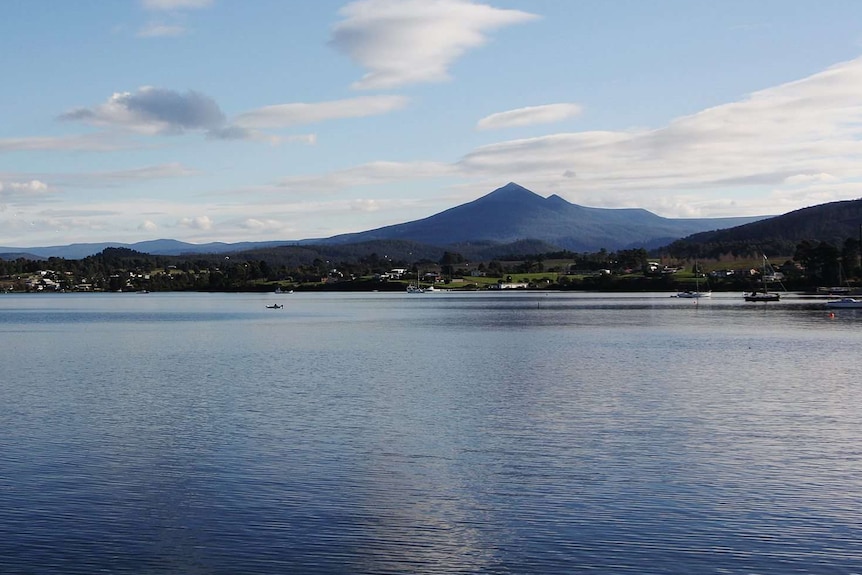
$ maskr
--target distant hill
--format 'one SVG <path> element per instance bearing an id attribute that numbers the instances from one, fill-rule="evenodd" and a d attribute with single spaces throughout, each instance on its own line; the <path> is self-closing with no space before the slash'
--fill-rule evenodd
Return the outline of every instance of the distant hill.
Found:
<path id="1" fill-rule="evenodd" d="M 440 260 L 446 251 L 457 253 L 469 260 L 476 261 L 502 259 L 510 256 L 519 257 L 560 251 L 558 247 L 538 240 L 522 240 L 505 244 L 490 242 L 471 242 L 451 245 L 445 248 L 406 240 L 373 240 L 363 242 L 340 244 L 316 244 L 290 245 L 233 252 L 231 256 L 251 260 L 264 260 L 273 265 L 297 266 L 311 264 L 314 259 L 336 261 L 352 261 L 376 258 L 404 264 L 423 261 L 436 262 Z"/>
<path id="2" fill-rule="evenodd" d="M 515 183 L 510 183 L 478 199 L 420 220 L 388 226 L 368 231 L 305 241 L 309 243 L 324 244 L 338 243 L 343 244 L 384 239 L 400 239 L 438 246 L 449 246 L 466 243 L 489 242 L 504 244 L 527 239 L 538 240 L 562 249 L 581 252 L 597 251 L 603 248 L 610 250 L 635 247 L 655 248 L 693 233 L 736 226 L 761 219 L 766 216 L 752 217 L 689 219 L 674 219 L 664 218 L 642 209 L 612 209 L 584 207 L 571 203 L 556 195 L 545 198 Z"/>
<path id="3" fill-rule="evenodd" d="M 0 259 L 11 260 L 23 257 L 36 260 L 57 257 L 69 259 L 82 259 L 111 247 L 128 248 L 143 253 L 159 255 L 219 254 L 266 247 L 289 245 L 297 242 L 283 241 L 247 242 L 230 243 L 216 242 L 204 244 L 195 244 L 169 239 L 159 239 L 133 243 L 110 242 L 96 243 L 79 243 L 60 246 L 32 247 L 28 248 L 12 247 L 0 247 Z"/>
<path id="4" fill-rule="evenodd" d="M 694 234 L 673 242 L 667 248 L 672 255 L 689 255 L 695 252 L 706 255 L 743 249 L 747 246 L 756 246 L 764 251 L 782 255 L 791 255 L 798 244 L 804 241 L 827 242 L 839 248 L 847 238 L 859 239 L 862 222 L 862 199 L 833 202 L 804 208 L 766 219 L 734 227 Z"/>
<path id="5" fill-rule="evenodd" d="M 0 252 L 0 260 L 12 261 L 14 260 L 21 259 L 33 261 L 38 261 L 42 260 L 47 259 L 46 257 L 27 252 Z M 0 250 L 5 249 L 15 249 L 13 248 L 0 248 Z"/>
<path id="6" fill-rule="evenodd" d="M 362 232 L 339 235 L 327 238 L 286 241 L 193 244 L 169 239 L 164 239 L 133 243 L 87 243 L 45 247 L 0 247 L 0 253 L 18 254 L 29 253 L 40 258 L 55 257 L 79 259 L 98 253 L 109 247 L 122 247 L 154 255 L 178 255 L 231 253 L 281 246 L 331 246 L 395 240 L 410 242 L 440 252 L 449 250 L 486 258 L 527 249 L 528 244 L 544 251 L 567 250 L 581 252 L 635 248 L 656 248 L 695 233 L 737 226 L 759 220 L 766 216 L 727 218 L 682 219 L 663 218 L 643 209 L 610 209 L 585 207 L 573 204 L 556 195 L 545 198 L 515 183 L 510 183 L 480 198 L 423 219 Z"/>

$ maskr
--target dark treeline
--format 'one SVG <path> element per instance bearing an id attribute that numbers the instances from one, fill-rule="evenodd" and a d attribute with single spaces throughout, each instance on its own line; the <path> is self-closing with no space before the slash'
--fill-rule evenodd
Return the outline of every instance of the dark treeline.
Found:
<path id="1" fill-rule="evenodd" d="M 798 267 L 787 266 L 787 272 L 805 286 L 830 285 L 838 285 L 860 277 L 862 273 L 860 266 L 860 241 L 853 237 L 848 237 L 841 242 L 813 241 L 805 240 L 795 243 L 779 239 L 771 240 L 756 244 L 750 241 L 720 241 L 697 243 L 686 240 L 680 240 L 669 245 L 665 251 L 670 257 L 685 260 L 716 260 L 728 255 L 737 258 L 755 258 L 762 254 L 772 258 L 792 254 L 792 260 Z"/>
<path id="2" fill-rule="evenodd" d="M 404 269 L 412 277 L 419 273 L 434 272 L 448 278 L 480 275 L 506 279 L 515 274 L 548 273 L 549 284 L 564 289 L 674 289 L 674 278 L 656 271 L 650 260 L 660 256 L 642 248 L 588 253 L 579 253 L 563 250 L 534 254 L 509 254 L 488 261 L 472 262 L 459 252 L 415 253 L 394 249 L 395 256 L 364 250 L 355 246 L 341 246 L 338 260 L 333 252 L 323 254 L 309 247 L 287 246 L 232 254 L 172 256 L 149 255 L 126 248 L 107 248 L 98 254 L 77 260 L 60 258 L 0 260 L 0 278 L 7 289 L 27 291 L 33 290 L 32 275 L 44 274 L 41 286 L 67 290 L 233 291 L 268 290 L 275 284 L 318 289 L 325 283 L 329 289 L 388 289 L 378 283 L 392 269 Z M 701 244 L 678 241 L 661 250 L 662 258 L 680 261 L 726 261 L 728 257 L 751 260 L 766 254 L 785 275 L 793 288 L 804 289 L 825 285 L 844 285 L 858 282 L 860 275 L 860 242 L 849 237 L 838 246 L 825 242 L 802 241 L 791 246 L 779 240 L 756 245 L 748 242 L 716 242 Z M 725 289 L 745 289 L 750 279 L 724 279 Z M 787 261 L 775 261 L 780 255 Z M 390 289 L 400 289 L 396 283 Z"/>

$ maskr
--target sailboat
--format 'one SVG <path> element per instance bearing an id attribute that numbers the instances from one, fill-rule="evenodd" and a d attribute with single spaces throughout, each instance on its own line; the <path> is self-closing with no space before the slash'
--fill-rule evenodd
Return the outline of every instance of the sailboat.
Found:
<path id="1" fill-rule="evenodd" d="M 700 272 L 696 261 L 694 266 L 695 274 L 695 290 L 693 291 L 689 290 L 683 291 L 671 296 L 671 297 L 682 298 L 696 298 L 711 297 L 711 289 L 703 292 L 699 291 L 699 284 Z"/>
<path id="2" fill-rule="evenodd" d="M 417 280 L 416 284 L 409 284 L 406 289 L 407 293 L 419 294 L 420 293 L 425 293 L 425 289 L 421 287 L 419 279 L 419 272 L 417 268 Z"/>
<path id="3" fill-rule="evenodd" d="M 780 294 L 775 292 L 769 293 L 766 280 L 767 274 L 767 270 L 769 266 L 768 261 L 765 255 L 763 255 L 763 259 L 761 275 L 762 291 L 755 290 L 750 293 L 744 294 L 744 300 L 750 302 L 763 302 L 780 301 Z"/>

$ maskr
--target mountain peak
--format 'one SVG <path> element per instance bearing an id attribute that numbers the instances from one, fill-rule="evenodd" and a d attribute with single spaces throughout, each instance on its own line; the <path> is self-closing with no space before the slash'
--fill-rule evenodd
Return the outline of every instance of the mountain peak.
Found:
<path id="1" fill-rule="evenodd" d="M 543 199 L 541 196 L 513 182 L 509 183 L 493 191 L 480 199 L 492 199 L 496 201 L 502 200 L 513 201 L 533 201 L 537 199 Z"/>

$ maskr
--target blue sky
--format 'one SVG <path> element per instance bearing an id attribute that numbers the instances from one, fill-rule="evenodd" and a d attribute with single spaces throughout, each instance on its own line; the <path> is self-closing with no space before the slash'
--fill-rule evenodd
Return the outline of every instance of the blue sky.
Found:
<path id="1" fill-rule="evenodd" d="M 862 198 L 862 2 L 851 0 L 474 0 L 115 0 L 13 0 L 0 6 L 0 72 L 0 246 L 23 246 L 171 238 L 192 242 L 286 240 L 324 237 L 422 218 L 475 199 L 512 180 L 546 197 L 554 193 L 576 204 L 598 207 L 642 207 L 668 218 L 775 214 L 825 202 Z"/>

